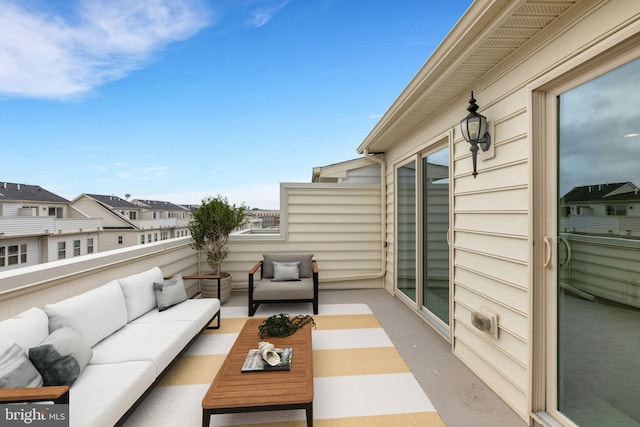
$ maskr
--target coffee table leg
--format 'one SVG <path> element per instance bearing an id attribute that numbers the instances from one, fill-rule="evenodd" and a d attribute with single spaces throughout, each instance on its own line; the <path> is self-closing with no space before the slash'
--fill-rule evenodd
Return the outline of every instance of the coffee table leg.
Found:
<path id="1" fill-rule="evenodd" d="M 313 402 L 310 402 L 305 409 L 306 410 L 307 426 L 308 427 L 313 427 Z"/>
<path id="2" fill-rule="evenodd" d="M 209 427 L 210 425 L 210 419 L 211 415 L 208 410 L 203 409 L 202 420 L 202 427 Z"/>

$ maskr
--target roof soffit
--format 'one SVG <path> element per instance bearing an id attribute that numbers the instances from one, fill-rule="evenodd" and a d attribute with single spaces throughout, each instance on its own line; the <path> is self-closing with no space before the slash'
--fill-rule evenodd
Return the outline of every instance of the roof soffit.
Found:
<path id="1" fill-rule="evenodd" d="M 553 0 L 549 1 L 533 0 L 519 1 L 476 1 L 472 5 L 374 128 L 357 149 L 361 153 L 368 149 L 373 152 L 385 152 L 400 138 L 413 130 L 428 117 L 441 110 L 443 106 L 465 95 L 474 84 L 575 4 L 578 0 Z"/>

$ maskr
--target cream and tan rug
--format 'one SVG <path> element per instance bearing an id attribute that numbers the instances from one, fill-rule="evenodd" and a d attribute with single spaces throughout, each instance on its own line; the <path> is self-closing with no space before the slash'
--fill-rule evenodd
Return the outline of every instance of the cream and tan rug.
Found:
<path id="1" fill-rule="evenodd" d="M 347 426 L 360 427 L 382 426 L 395 427 L 401 426 L 440 427 L 445 425 L 391 341 L 367 305 L 363 304 L 320 305 L 319 314 L 313 316 L 318 327 L 312 331 L 314 367 L 314 426 L 321 427 Z M 200 426 L 202 422 L 201 400 L 213 379 L 246 319 L 246 307 L 222 307 L 222 329 L 208 331 L 201 335 L 124 424 L 128 427 L 179 427 Z M 304 410 L 281 411 L 217 415 L 211 417 L 211 426 L 301 427 L 306 426 Z M 278 313 L 299 314 L 313 314 L 302 305 L 282 306 L 260 306 L 256 318 Z"/>

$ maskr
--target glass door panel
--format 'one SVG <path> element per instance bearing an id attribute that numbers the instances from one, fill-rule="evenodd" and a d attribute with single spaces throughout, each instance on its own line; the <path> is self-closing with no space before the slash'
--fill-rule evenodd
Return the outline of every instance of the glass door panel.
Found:
<path id="1" fill-rule="evenodd" d="M 414 161 L 397 168 L 397 235 L 396 239 L 397 243 L 397 265 L 396 269 L 397 277 L 397 289 L 415 302 L 416 300 L 416 162 Z"/>
<path id="2" fill-rule="evenodd" d="M 638 401 L 640 378 L 640 188 L 640 60 L 636 60 L 562 94 L 558 97 L 558 151 L 557 272 L 557 406 L 559 411 L 580 426 L 640 426 L 640 405 Z"/>
<path id="3" fill-rule="evenodd" d="M 447 236 L 449 225 L 449 148 L 447 147 L 422 158 L 422 219 L 423 223 L 422 232 L 423 236 L 422 241 L 423 266 L 422 271 L 422 305 L 444 323 L 449 325 L 449 247 Z"/>

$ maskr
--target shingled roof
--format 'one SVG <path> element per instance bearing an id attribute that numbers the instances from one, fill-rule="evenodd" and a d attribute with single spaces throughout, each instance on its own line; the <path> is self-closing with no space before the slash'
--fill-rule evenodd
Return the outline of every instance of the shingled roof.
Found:
<path id="1" fill-rule="evenodd" d="M 18 201 L 22 202 L 26 201 L 35 202 L 62 203 L 69 203 L 69 200 L 55 194 L 37 185 L 20 184 L 16 183 L 0 182 L 0 201 Z"/>
<path id="2" fill-rule="evenodd" d="M 99 202 L 111 208 L 124 209 L 140 209 L 141 207 L 117 196 L 102 195 L 92 194 L 86 194 L 86 196 L 90 197 Z"/>
<path id="3" fill-rule="evenodd" d="M 565 203 L 592 202 L 630 201 L 640 201 L 640 189 L 631 182 L 624 182 L 622 183 L 611 183 L 591 185 L 575 187 L 562 198 Z"/>
<path id="4" fill-rule="evenodd" d="M 189 211 L 189 209 L 183 206 L 177 205 L 170 202 L 164 201 L 151 200 L 135 199 L 133 203 L 139 203 L 142 207 L 153 210 L 172 211 Z"/>

